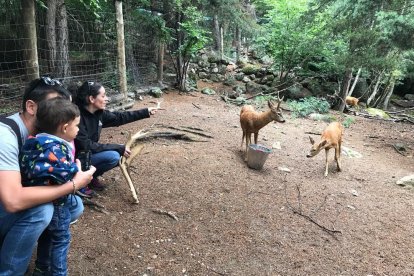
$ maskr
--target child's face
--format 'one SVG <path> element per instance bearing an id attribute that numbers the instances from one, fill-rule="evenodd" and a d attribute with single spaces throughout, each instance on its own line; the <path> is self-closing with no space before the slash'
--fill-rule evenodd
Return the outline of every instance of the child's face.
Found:
<path id="1" fill-rule="evenodd" d="M 67 123 L 63 126 L 62 131 L 61 138 L 65 140 L 70 142 L 74 140 L 75 139 L 77 135 L 79 130 L 80 116 L 78 116 L 73 120 Z"/>

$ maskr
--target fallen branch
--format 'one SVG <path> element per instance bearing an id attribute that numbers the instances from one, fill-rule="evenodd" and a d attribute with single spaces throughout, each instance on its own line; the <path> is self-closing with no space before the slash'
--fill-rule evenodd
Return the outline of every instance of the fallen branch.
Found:
<path id="1" fill-rule="evenodd" d="M 105 208 L 103 205 L 91 200 L 87 198 L 83 198 L 83 204 L 88 206 L 95 210 L 103 213 L 108 215 L 109 214 L 110 214 Z"/>
<path id="2" fill-rule="evenodd" d="M 173 212 L 167 211 L 160 209 L 156 208 L 158 209 L 155 209 L 151 210 L 155 213 L 169 216 L 170 217 L 177 221 L 178 221 L 178 218 Z"/>
<path id="3" fill-rule="evenodd" d="M 310 132 L 305 132 L 305 134 L 309 134 L 318 135 L 318 136 L 322 134 L 321 133 L 313 132 L 312 132 L 308 131 Z"/>
<path id="4" fill-rule="evenodd" d="M 158 124 L 142 130 L 129 137 L 127 142 L 125 146 L 131 150 L 130 156 L 126 159 L 123 155 L 120 160 L 120 167 L 121 171 L 125 178 L 129 186 L 131 192 L 134 199 L 134 203 L 139 203 L 137 193 L 130 174 L 130 165 L 134 158 L 139 155 L 143 148 L 146 142 L 156 139 L 162 138 L 163 139 L 170 139 L 183 140 L 193 142 L 205 142 L 210 141 L 205 138 L 212 138 L 212 136 L 204 133 L 202 129 L 191 127 L 175 127 Z"/>
<path id="5" fill-rule="evenodd" d="M 192 105 L 199 109 L 200 109 L 202 108 L 197 105 L 193 103 L 192 104 Z"/>
<path id="6" fill-rule="evenodd" d="M 414 110 L 414 107 L 409 107 L 411 108 L 407 108 L 402 110 L 392 112 L 388 111 L 386 111 L 386 113 L 391 114 L 405 113 L 406 111 L 410 110 Z"/>
<path id="7" fill-rule="evenodd" d="M 284 182 L 285 182 L 284 188 L 285 192 L 285 198 L 287 207 L 295 214 L 299 215 L 303 217 L 317 226 L 330 235 L 336 240 L 338 240 L 338 238 L 334 235 L 342 232 L 334 229 L 330 229 L 322 225 L 310 216 L 302 212 L 302 208 L 301 197 L 300 188 L 297 184 L 296 186 L 297 194 L 298 208 L 293 207 L 289 202 L 287 198 L 287 194 L 286 173 Z M 317 210 L 319 210 L 326 201 L 326 196 L 324 202 L 321 206 L 319 206 Z"/>

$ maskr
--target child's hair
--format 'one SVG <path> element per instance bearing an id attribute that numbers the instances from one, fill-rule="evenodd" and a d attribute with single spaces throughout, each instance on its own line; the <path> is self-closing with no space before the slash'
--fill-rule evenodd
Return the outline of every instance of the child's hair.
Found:
<path id="1" fill-rule="evenodd" d="M 89 96 L 96 97 L 99 93 L 100 88 L 101 90 L 102 84 L 99 84 L 101 83 L 90 81 L 86 81 L 77 89 L 76 94 L 75 101 L 74 101 L 79 107 L 83 107 L 88 105 L 89 103 Z M 73 91 L 72 94 L 74 94 Z"/>
<path id="2" fill-rule="evenodd" d="M 42 132 L 51 134 L 55 134 L 61 124 L 68 123 L 73 120 L 77 117 L 81 115 L 78 107 L 67 99 L 59 98 L 52 98 L 54 99 L 45 100 L 41 101 L 38 105 L 36 116 L 36 128 L 38 132 Z"/>

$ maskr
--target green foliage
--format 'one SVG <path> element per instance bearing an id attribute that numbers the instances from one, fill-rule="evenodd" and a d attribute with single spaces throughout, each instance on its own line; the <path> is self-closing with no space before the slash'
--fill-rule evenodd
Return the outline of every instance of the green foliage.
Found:
<path id="1" fill-rule="evenodd" d="M 293 115 L 293 117 L 305 117 L 312 113 L 328 113 L 330 106 L 328 102 L 326 100 L 314 97 L 308 97 L 298 101 L 292 100 L 294 101 L 288 101 L 288 105 L 292 111 Z"/>
<path id="2" fill-rule="evenodd" d="M 210 40 L 208 36 L 210 32 L 203 28 L 201 22 L 203 17 L 201 13 L 197 9 L 195 6 L 189 6 L 183 10 L 185 20 L 183 22 L 179 22 L 180 27 L 179 31 L 183 33 L 185 38 L 182 45 L 180 46 L 179 51 L 183 58 L 186 59 L 192 58 L 196 53 L 204 47 L 206 43 Z"/>
<path id="3" fill-rule="evenodd" d="M 264 95 L 262 96 L 258 96 L 254 98 L 254 101 L 256 105 L 262 105 L 266 103 L 270 100 L 275 100 L 276 98 L 270 95 Z"/>
<path id="4" fill-rule="evenodd" d="M 352 117 L 346 117 L 346 119 L 342 122 L 344 123 L 342 123 L 345 128 L 349 128 L 351 124 L 355 122 L 355 119 Z"/>

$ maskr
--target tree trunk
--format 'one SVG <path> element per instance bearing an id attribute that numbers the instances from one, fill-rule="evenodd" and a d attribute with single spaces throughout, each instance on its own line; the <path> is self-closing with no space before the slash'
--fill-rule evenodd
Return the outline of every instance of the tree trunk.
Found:
<path id="1" fill-rule="evenodd" d="M 382 108 L 385 110 L 389 109 L 388 108 L 389 102 L 394 90 L 395 85 L 395 81 L 393 80 L 392 80 L 387 94 L 383 103 Z"/>
<path id="2" fill-rule="evenodd" d="M 57 18 L 56 16 L 57 4 L 57 0 L 49 0 L 47 1 L 46 24 L 46 38 L 48 49 L 47 48 L 48 71 L 52 73 L 52 74 L 56 74 L 56 53 L 57 49 L 56 28 L 56 22 Z"/>
<path id="3" fill-rule="evenodd" d="M 345 72 L 344 78 L 342 82 L 341 89 L 338 96 L 340 100 L 335 108 L 335 110 L 337 110 L 341 112 L 343 112 L 345 107 L 345 98 L 346 98 L 349 87 L 351 76 L 352 78 L 352 70 L 351 68 L 347 68 Z"/>
<path id="4" fill-rule="evenodd" d="M 181 91 L 185 91 L 185 86 L 184 77 L 183 72 L 184 74 L 184 62 L 182 53 L 178 50 L 182 48 L 181 47 L 183 42 L 183 35 L 179 30 L 179 24 L 181 23 L 182 15 L 183 14 L 179 13 L 177 15 L 176 25 L 177 41 L 177 55 L 176 59 L 177 67 L 177 81 L 178 89 Z"/>
<path id="5" fill-rule="evenodd" d="M 214 49 L 219 52 L 221 43 L 220 28 L 218 19 L 218 15 L 216 14 L 214 14 L 213 19 L 213 27 L 214 45 Z"/>
<path id="6" fill-rule="evenodd" d="M 220 54 L 220 58 L 221 60 L 223 59 L 224 51 L 224 38 L 223 40 L 224 34 L 223 28 L 221 25 L 220 30 L 220 52 L 219 50 Z"/>
<path id="7" fill-rule="evenodd" d="M 165 43 L 161 41 L 160 40 L 158 47 L 158 66 L 157 77 L 157 81 L 161 86 L 163 83 L 163 75 L 164 57 L 164 51 Z"/>
<path id="8" fill-rule="evenodd" d="M 377 81 L 374 87 L 374 89 L 372 93 L 369 97 L 367 101 L 367 106 L 370 106 L 371 101 L 374 99 L 378 91 L 378 88 L 381 82 L 382 78 L 383 70 L 378 76 Z"/>
<path id="9" fill-rule="evenodd" d="M 352 86 L 350 90 L 349 91 L 348 96 L 351 96 L 354 90 L 360 75 L 361 71 L 361 66 L 358 70 L 357 74 L 355 78 Z"/>
<path id="10" fill-rule="evenodd" d="M 22 0 L 22 15 L 23 29 L 24 27 L 23 34 L 24 55 L 26 62 L 26 75 L 28 80 L 39 78 L 39 68 L 37 50 L 37 39 L 35 19 L 35 4 L 34 0 Z"/>
<path id="11" fill-rule="evenodd" d="M 240 28 L 237 24 L 236 29 L 236 62 L 238 62 L 240 61 L 241 51 L 241 33 Z"/>
<path id="12" fill-rule="evenodd" d="M 63 79 L 71 75 L 69 59 L 69 50 L 68 46 L 69 40 L 68 33 L 67 14 L 65 5 L 64 0 L 57 0 L 57 9 L 56 13 L 57 17 L 57 57 L 56 55 L 57 60 L 56 65 L 57 71 L 57 75 Z"/>
<path id="13" fill-rule="evenodd" d="M 120 91 L 124 96 L 125 99 L 127 99 L 127 82 L 126 71 L 125 50 L 124 27 L 123 15 L 122 6 L 122 2 L 117 0 L 115 2 L 116 15 L 117 29 L 117 56 L 119 76 L 119 85 Z"/>

